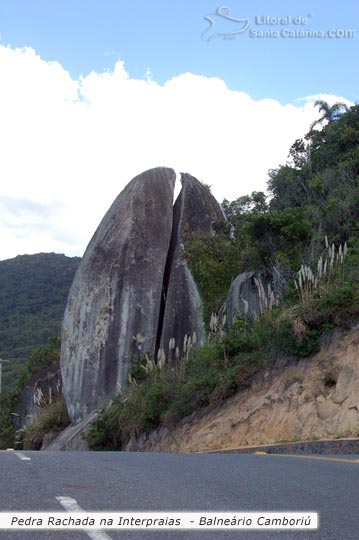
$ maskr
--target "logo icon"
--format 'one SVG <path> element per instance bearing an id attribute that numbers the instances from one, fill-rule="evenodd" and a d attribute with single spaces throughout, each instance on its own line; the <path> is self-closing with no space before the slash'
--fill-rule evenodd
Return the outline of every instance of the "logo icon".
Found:
<path id="1" fill-rule="evenodd" d="M 204 19 L 210 24 L 201 35 L 201 39 L 208 42 L 218 38 L 227 39 L 234 39 L 246 31 L 250 28 L 250 23 L 249 19 L 238 18 L 230 16 L 230 8 L 223 6 L 221 6 L 212 14 L 205 16 Z M 224 21 L 227 28 L 231 28 L 228 23 L 232 23 L 232 31 L 221 31 Z"/>

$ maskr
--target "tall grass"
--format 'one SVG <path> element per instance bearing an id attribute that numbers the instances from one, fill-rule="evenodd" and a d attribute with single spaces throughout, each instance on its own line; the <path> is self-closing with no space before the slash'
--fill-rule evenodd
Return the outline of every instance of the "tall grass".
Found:
<path id="1" fill-rule="evenodd" d="M 346 278 L 344 267 L 345 258 L 348 252 L 348 247 L 346 242 L 338 248 L 333 244 L 329 245 L 327 237 L 325 237 L 326 249 L 324 254 L 319 257 L 316 270 L 313 271 L 310 266 L 302 265 L 294 281 L 295 287 L 303 304 L 312 300 L 316 294 L 317 296 L 329 291 L 335 285 L 342 284 Z"/>
<path id="2" fill-rule="evenodd" d="M 39 450 L 42 445 L 44 436 L 49 433 L 56 433 L 61 431 L 69 425 L 70 421 L 68 417 L 65 403 L 63 398 L 62 398 L 47 404 L 44 404 L 38 415 L 31 424 L 29 424 L 23 432 L 23 436 L 22 440 L 24 449 L 35 450 Z"/>

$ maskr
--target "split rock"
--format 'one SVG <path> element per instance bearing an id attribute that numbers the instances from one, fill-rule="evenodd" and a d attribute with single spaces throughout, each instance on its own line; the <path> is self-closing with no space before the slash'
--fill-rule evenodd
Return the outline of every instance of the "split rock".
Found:
<path id="1" fill-rule="evenodd" d="M 173 213 L 173 197 L 176 173 L 170 168 L 157 168 L 145 172 L 134 178 L 124 189 L 116 199 L 104 217 L 88 246 L 75 276 L 69 295 L 62 326 L 61 368 L 64 386 L 64 393 L 70 419 L 75 424 L 94 410 L 108 405 L 113 396 L 126 386 L 128 374 L 134 355 L 146 352 L 155 352 L 156 340 L 165 267 L 171 236 Z"/>
<path id="2" fill-rule="evenodd" d="M 203 318 L 203 306 L 197 286 L 183 254 L 186 233 L 195 233 L 216 236 L 216 224 L 225 221 L 225 217 L 219 204 L 210 192 L 208 188 L 191 175 L 182 173 L 181 175 L 182 189 L 174 206 L 174 215 L 172 236 L 165 276 L 165 291 L 166 296 L 161 337 L 161 347 L 164 351 L 167 358 L 174 356 L 174 350 L 169 352 L 169 344 L 171 337 L 180 355 L 185 354 L 188 349 L 188 338 L 193 345 L 200 346 L 205 344 L 206 336 Z"/>

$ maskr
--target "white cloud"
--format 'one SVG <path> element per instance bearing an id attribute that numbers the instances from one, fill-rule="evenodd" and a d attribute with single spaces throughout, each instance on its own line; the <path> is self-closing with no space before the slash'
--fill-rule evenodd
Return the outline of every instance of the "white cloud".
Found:
<path id="1" fill-rule="evenodd" d="M 343 103 L 349 106 L 353 105 L 353 102 L 352 102 L 347 99 L 343 97 L 335 96 L 334 96 L 330 94 L 320 93 L 314 95 L 302 97 L 296 99 L 296 102 L 315 103 L 316 100 L 320 101 L 321 100 L 326 102 L 331 106 L 336 103 Z"/>
<path id="2" fill-rule="evenodd" d="M 218 200 L 231 199 L 255 190 L 265 190 L 268 170 L 286 161 L 289 148 L 294 141 L 306 133 L 310 124 L 319 115 L 312 106 L 315 100 L 324 97 L 328 102 L 345 100 L 334 96 L 318 95 L 300 99 L 297 104 L 282 105 L 274 99 L 255 100 L 245 93 L 229 90 L 223 80 L 186 73 L 173 78 L 162 85 L 157 84 L 148 69 L 143 80 L 133 79 L 127 73 L 123 62 L 118 61 L 111 72 L 93 73 L 74 81 L 58 62 L 44 62 L 32 48 L 16 49 L 0 46 L 0 181 L 0 259 L 42 251 L 64 252 L 69 255 L 82 254 L 96 227 L 115 197 L 134 176 L 149 168 L 164 165 L 179 171 L 188 172 L 210 185 Z"/>

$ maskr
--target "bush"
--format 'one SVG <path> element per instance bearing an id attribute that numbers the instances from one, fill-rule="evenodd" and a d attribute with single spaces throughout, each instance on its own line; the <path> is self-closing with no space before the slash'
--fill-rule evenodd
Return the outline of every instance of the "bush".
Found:
<path id="1" fill-rule="evenodd" d="M 32 351 L 25 365 L 25 368 L 21 374 L 17 388 L 19 393 L 31 377 L 46 368 L 59 363 L 60 359 L 61 342 L 59 338 L 48 338 L 48 343 L 47 347 L 38 348 Z"/>
<path id="2" fill-rule="evenodd" d="M 348 327 L 351 323 L 359 314 L 359 302 L 358 287 L 354 287 L 352 283 L 342 283 L 325 294 L 318 304 L 319 315 L 323 321 L 331 322 L 337 326 L 343 326 Z"/>
<path id="3" fill-rule="evenodd" d="M 208 328 L 210 318 L 212 313 L 217 311 L 220 305 L 224 302 L 232 280 L 237 276 L 241 261 L 241 254 L 237 243 L 234 239 L 230 239 L 229 233 L 223 232 L 219 233 L 215 238 L 210 235 L 186 232 L 184 240 L 184 256 L 192 273 L 199 290 L 203 303 L 203 314 L 205 322 Z"/>
<path id="4" fill-rule="evenodd" d="M 45 435 L 49 433 L 56 433 L 61 431 L 70 424 L 65 403 L 63 399 L 59 399 L 44 407 L 34 421 L 30 424 L 27 427 L 24 431 L 23 438 L 23 445 L 24 449 L 33 450 L 40 450 Z"/>
<path id="5" fill-rule="evenodd" d="M 140 435 L 140 433 L 153 429 L 161 425 L 171 427 L 181 419 L 199 409 L 212 404 L 217 405 L 223 400 L 231 396 L 239 389 L 247 386 L 252 375 L 265 366 L 266 358 L 261 352 L 254 355 L 246 354 L 228 357 L 222 343 L 203 348 L 189 356 L 187 360 L 176 366 L 163 369 L 156 368 L 150 373 L 142 384 L 132 384 L 126 394 L 117 397 L 109 408 L 101 413 L 90 429 L 87 440 L 91 448 L 96 450 L 124 448 L 131 437 Z"/>
<path id="6" fill-rule="evenodd" d="M 11 423 L 11 413 L 13 412 L 16 402 L 18 398 L 18 393 L 14 391 L 8 391 L 1 394 L 0 397 L 0 449 L 5 449 L 14 446 L 15 436 L 16 432 Z"/>
<path id="7" fill-rule="evenodd" d="M 15 436 L 16 438 L 16 433 L 15 429 L 11 426 L 6 426 L 8 427 L 3 428 L 0 433 L 0 449 L 14 448 Z"/>
<path id="8" fill-rule="evenodd" d="M 14 446 L 16 433 L 11 423 L 11 414 L 14 410 L 17 402 L 21 397 L 21 393 L 29 380 L 36 374 L 40 372 L 44 369 L 58 363 L 60 359 L 60 338 L 49 338 L 47 347 L 35 349 L 30 355 L 21 374 L 15 387 L 0 395 L 0 448 L 7 446 Z"/>

